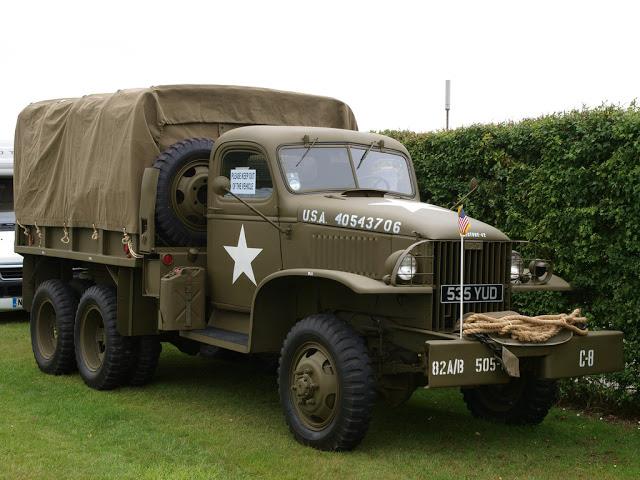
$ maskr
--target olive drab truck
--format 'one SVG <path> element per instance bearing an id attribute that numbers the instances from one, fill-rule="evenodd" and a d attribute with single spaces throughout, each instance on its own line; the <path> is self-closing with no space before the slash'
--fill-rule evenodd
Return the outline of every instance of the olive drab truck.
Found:
<path id="1" fill-rule="evenodd" d="M 491 333 L 460 336 L 460 295 L 464 318 L 512 319 L 511 296 L 532 290 L 569 290 L 571 285 L 554 274 L 549 261 L 522 258 L 515 243 L 498 229 L 472 218 L 462 249 L 456 211 L 421 202 L 410 154 L 398 141 L 379 134 L 359 132 L 350 107 L 335 99 L 262 89 L 221 86 L 166 86 L 34 103 L 26 107 L 18 118 L 15 142 L 16 251 L 24 257 L 23 302 L 30 315 L 32 348 L 39 369 L 52 375 L 78 372 L 88 387 L 101 390 L 150 382 L 164 341 L 189 354 L 233 351 L 250 355 L 279 357 L 278 389 L 286 423 L 298 442 L 325 450 L 353 449 L 365 435 L 376 398 L 400 405 L 417 388 L 459 387 L 473 415 L 505 423 L 541 423 L 557 396 L 557 379 L 619 370 L 623 368 L 622 333 L 563 328 L 545 341 L 527 342 Z"/>

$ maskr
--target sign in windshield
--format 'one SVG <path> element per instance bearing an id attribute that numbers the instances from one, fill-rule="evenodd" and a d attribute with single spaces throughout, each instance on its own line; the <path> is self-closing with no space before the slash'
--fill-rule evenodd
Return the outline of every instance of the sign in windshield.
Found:
<path id="1" fill-rule="evenodd" d="M 332 190 L 371 189 L 406 195 L 413 194 L 412 182 L 407 159 L 399 154 L 377 150 L 365 147 L 345 145 L 346 146 L 284 147 L 280 149 L 279 156 L 286 182 L 290 190 L 297 193 Z"/>

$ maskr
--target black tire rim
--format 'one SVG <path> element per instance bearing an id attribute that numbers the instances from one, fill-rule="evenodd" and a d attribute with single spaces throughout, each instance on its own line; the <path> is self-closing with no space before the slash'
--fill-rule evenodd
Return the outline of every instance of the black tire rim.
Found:
<path id="1" fill-rule="evenodd" d="M 53 358 L 57 349 L 58 337 L 56 322 L 56 314 L 54 306 L 49 300 L 45 300 L 38 306 L 36 321 L 36 340 L 38 349 L 40 354 L 45 360 L 49 360 Z"/>
<path id="2" fill-rule="evenodd" d="M 195 159 L 187 162 L 176 174 L 171 184 L 171 206 L 177 218 L 186 226 L 190 229 L 196 231 L 206 231 L 207 186 L 208 180 L 208 159 Z"/>
<path id="3" fill-rule="evenodd" d="M 315 431 L 320 431 L 326 428 L 334 419 L 339 408 L 340 398 L 340 387 L 338 374 L 333 356 L 319 342 L 309 341 L 300 346 L 292 357 L 289 379 L 290 391 L 290 399 L 298 418 L 306 428 Z"/>
<path id="4" fill-rule="evenodd" d="M 83 364 L 92 372 L 98 371 L 103 365 L 106 348 L 106 336 L 102 314 L 97 306 L 91 306 L 86 309 L 81 318 L 80 341 L 81 343 L 80 348 Z"/>

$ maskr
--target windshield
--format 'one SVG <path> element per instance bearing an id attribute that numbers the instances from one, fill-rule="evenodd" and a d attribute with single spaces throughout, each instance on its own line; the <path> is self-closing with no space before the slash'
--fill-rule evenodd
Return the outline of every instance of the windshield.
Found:
<path id="1" fill-rule="evenodd" d="M 407 158 L 401 155 L 365 147 L 344 145 L 346 146 L 286 147 L 280 149 L 279 155 L 286 182 L 291 190 L 297 193 L 328 190 L 373 189 L 405 195 L 411 195 L 413 191 Z"/>

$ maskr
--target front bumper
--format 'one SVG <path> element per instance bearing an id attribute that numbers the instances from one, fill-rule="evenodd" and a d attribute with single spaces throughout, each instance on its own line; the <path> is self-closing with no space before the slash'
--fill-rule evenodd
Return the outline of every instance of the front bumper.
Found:
<path id="1" fill-rule="evenodd" d="M 554 379 L 620 371 L 624 368 L 623 345 L 623 333 L 618 331 L 594 331 L 585 336 L 574 336 L 566 342 L 558 345 L 532 345 L 509 346 L 508 350 L 516 357 L 522 367 L 539 379 Z M 502 363 L 491 348 L 476 340 L 434 340 L 425 342 L 426 374 L 429 388 L 507 383 L 511 378 L 502 367 Z"/>

